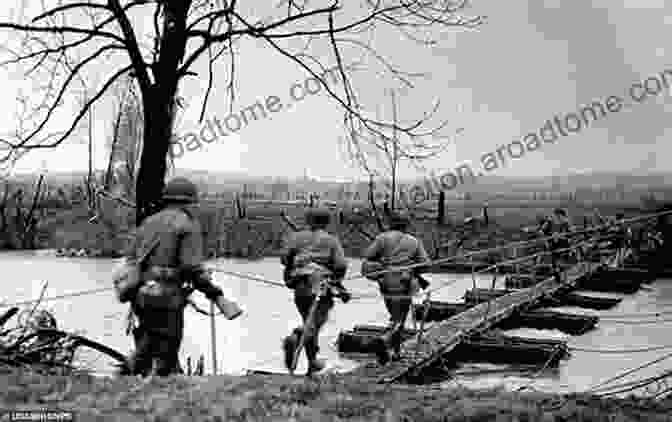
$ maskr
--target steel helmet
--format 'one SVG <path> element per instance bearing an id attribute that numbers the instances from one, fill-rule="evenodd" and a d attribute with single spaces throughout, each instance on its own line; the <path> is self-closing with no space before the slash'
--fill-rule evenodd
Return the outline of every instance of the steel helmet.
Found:
<path id="1" fill-rule="evenodd" d="M 327 227 L 330 223 L 331 217 L 331 213 L 325 208 L 318 208 L 308 209 L 305 214 L 306 223 L 312 227 Z"/>
<path id="2" fill-rule="evenodd" d="M 163 190 L 162 198 L 165 202 L 194 203 L 198 202 L 198 190 L 195 184 L 183 177 L 178 177 L 169 181 L 165 186 Z"/>

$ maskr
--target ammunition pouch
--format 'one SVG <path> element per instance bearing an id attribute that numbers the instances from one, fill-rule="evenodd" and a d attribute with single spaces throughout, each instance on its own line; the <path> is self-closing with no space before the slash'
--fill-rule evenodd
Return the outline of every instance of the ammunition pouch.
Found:
<path id="1" fill-rule="evenodd" d="M 153 266 L 147 269 L 143 274 L 143 279 L 146 280 L 140 287 L 136 295 L 135 303 L 140 309 L 147 310 L 181 310 L 186 306 L 187 298 L 187 290 L 183 288 L 180 278 L 180 272 L 177 268 Z"/>
<path id="2" fill-rule="evenodd" d="M 365 260 L 362 264 L 361 268 L 361 272 L 364 277 L 371 280 L 378 281 L 384 277 L 384 274 L 374 274 L 384 270 L 384 266 L 380 263 L 372 261 Z"/>
<path id="3" fill-rule="evenodd" d="M 147 310 L 152 310 L 175 311 L 183 309 L 186 304 L 186 297 L 181 285 L 176 283 L 153 280 L 148 280 L 140 287 L 136 296 L 136 304 L 140 309 Z"/>
<path id="4" fill-rule="evenodd" d="M 113 283 L 117 298 L 119 302 L 124 303 L 130 301 L 135 295 L 141 283 L 141 274 L 140 265 L 134 262 L 124 261 L 115 268 L 112 278 Z"/>
<path id="5" fill-rule="evenodd" d="M 332 273 L 325 267 L 315 263 L 309 263 L 309 264 L 293 268 L 287 276 L 289 281 L 288 287 L 294 289 L 296 294 L 303 295 L 317 294 L 322 280 L 331 277 Z"/>

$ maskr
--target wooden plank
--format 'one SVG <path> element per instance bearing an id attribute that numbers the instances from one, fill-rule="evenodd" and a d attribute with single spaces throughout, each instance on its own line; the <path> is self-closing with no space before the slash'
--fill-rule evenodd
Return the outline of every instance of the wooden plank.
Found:
<path id="1" fill-rule="evenodd" d="M 536 285 L 529 288 L 513 292 L 509 294 L 475 306 L 449 319 L 435 324 L 422 336 L 423 342 L 417 345 L 417 336 L 403 344 L 402 350 L 402 359 L 376 368 L 365 366 L 355 369 L 350 375 L 358 376 L 385 383 L 394 382 L 412 370 L 419 370 L 429 365 L 441 356 L 455 348 L 465 337 L 485 330 L 500 321 L 510 316 L 515 310 L 531 304 L 542 297 L 552 294 L 561 289 L 573 287 L 579 279 L 598 268 L 602 264 L 585 262 L 575 265 L 566 271 L 559 283 L 554 277 L 550 277 Z"/>

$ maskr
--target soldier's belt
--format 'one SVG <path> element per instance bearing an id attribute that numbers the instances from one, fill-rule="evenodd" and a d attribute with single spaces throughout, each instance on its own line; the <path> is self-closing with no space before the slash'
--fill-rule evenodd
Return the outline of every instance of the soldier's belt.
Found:
<path id="1" fill-rule="evenodd" d="M 172 267 L 158 266 L 150 266 L 143 274 L 143 278 L 146 280 L 154 279 L 169 280 L 178 279 L 180 272 L 177 268 Z"/>

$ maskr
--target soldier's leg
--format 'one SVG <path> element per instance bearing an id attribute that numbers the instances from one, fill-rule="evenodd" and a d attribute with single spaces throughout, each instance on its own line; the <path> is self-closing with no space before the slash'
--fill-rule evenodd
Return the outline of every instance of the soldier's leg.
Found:
<path id="1" fill-rule="evenodd" d="M 183 334 L 183 311 L 173 311 L 161 314 L 164 321 L 164 325 L 161 330 L 154 334 L 152 343 L 156 374 L 160 376 L 166 376 L 179 373 L 180 369 L 179 360 L 179 351 Z"/>
<path id="2" fill-rule="evenodd" d="M 394 325 L 395 321 L 395 315 L 399 312 L 397 311 L 398 301 L 397 303 L 399 292 L 392 292 L 384 290 L 381 290 L 381 294 L 383 297 L 385 306 L 389 316 L 388 323 L 390 327 Z"/>
<path id="3" fill-rule="evenodd" d="M 385 298 L 386 306 L 390 315 L 391 324 L 390 328 L 382 337 L 382 344 L 378 347 L 392 348 L 398 354 L 400 351 L 405 323 L 412 301 L 410 297 L 404 297 L 403 292 L 399 292 L 395 296 L 391 295 Z M 390 358 L 383 350 L 379 350 L 379 360 L 383 362 Z"/>
<path id="4" fill-rule="evenodd" d="M 176 337 L 160 336 L 156 336 L 153 346 L 155 347 L 155 367 L 156 375 L 161 376 L 167 376 L 179 373 L 179 357 L 180 339 Z"/>
<path id="5" fill-rule="evenodd" d="M 392 330 L 391 345 L 397 355 L 401 350 L 401 345 L 403 338 L 403 332 L 405 327 L 405 323 L 413 300 L 410 298 L 399 298 L 397 304 L 395 311 L 395 316 L 394 325 Z"/>
<path id="6" fill-rule="evenodd" d="M 315 350 L 315 347 L 313 343 L 315 338 L 315 332 L 317 329 L 317 316 L 320 306 L 317 306 L 312 324 L 307 324 L 311 308 L 314 302 L 317 298 L 314 296 L 298 296 L 295 298 L 295 302 L 300 313 L 304 324 L 302 328 L 306 330 L 304 334 L 304 343 L 307 355 Z M 299 330 L 299 334 L 301 334 L 303 330 Z"/>
<path id="7" fill-rule="evenodd" d="M 151 371 L 152 365 L 152 343 L 150 334 L 141 326 L 134 329 L 133 333 L 135 345 L 135 349 L 128 359 L 128 371 L 132 375 L 141 375 L 146 376 Z"/>
<path id="8" fill-rule="evenodd" d="M 315 311 L 313 323 L 311 329 L 306 334 L 306 352 L 309 362 L 314 363 L 316 360 L 317 355 L 319 352 L 319 335 L 322 328 L 329 318 L 329 314 L 334 305 L 334 300 L 330 297 L 324 297 L 318 303 Z"/>
<path id="9" fill-rule="evenodd" d="M 284 354 L 285 362 L 286 367 L 289 369 L 293 363 L 294 355 L 303 331 L 303 327 L 297 327 L 293 329 L 291 334 L 283 339 L 282 346 Z M 294 300 L 295 305 L 304 323 L 305 324 L 314 296 L 303 296 L 295 295 Z"/>

